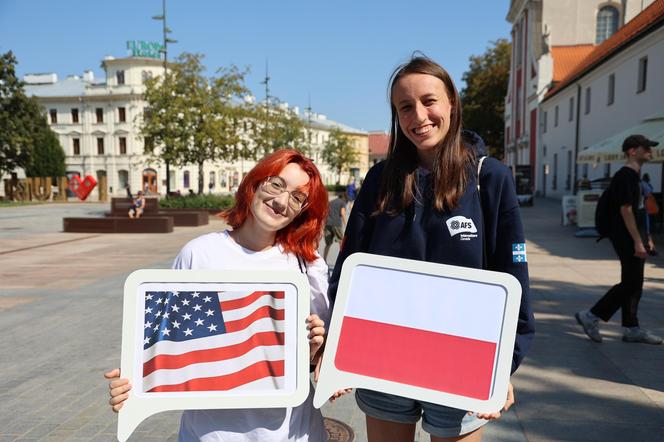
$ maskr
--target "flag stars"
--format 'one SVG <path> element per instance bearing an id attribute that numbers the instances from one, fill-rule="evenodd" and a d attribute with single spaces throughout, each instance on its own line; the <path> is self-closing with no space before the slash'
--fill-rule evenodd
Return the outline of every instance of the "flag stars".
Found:
<path id="1" fill-rule="evenodd" d="M 153 329 L 154 331 L 158 331 L 159 329 L 159 324 L 157 324 Z"/>
<path id="2" fill-rule="evenodd" d="M 163 312 L 159 311 L 155 314 L 155 318 L 156 316 L 157 318 L 161 316 L 163 314 L 161 313 Z"/>
<path id="3" fill-rule="evenodd" d="M 204 299 L 204 302 L 211 302 L 212 298 L 210 296 L 206 296 Z"/>
<path id="4" fill-rule="evenodd" d="M 146 314 L 150 314 L 152 313 L 152 309 L 153 308 L 149 307 L 145 309 Z"/>
<path id="5" fill-rule="evenodd" d="M 147 294 L 146 296 L 146 300 L 151 300 L 153 299 L 153 295 L 151 294 Z"/>
<path id="6" fill-rule="evenodd" d="M 174 297 L 179 297 L 180 293 L 177 291 L 173 291 L 172 293 Z"/>
<path id="7" fill-rule="evenodd" d="M 201 305 L 197 304 L 193 306 L 193 310 L 196 311 L 200 311 L 202 307 Z"/>
<path id="8" fill-rule="evenodd" d="M 215 324 L 211 324 L 211 325 L 206 328 L 208 328 L 210 332 L 216 331 L 217 326 Z"/>
<path id="9" fill-rule="evenodd" d="M 185 313 L 183 316 L 183 320 L 189 320 L 191 319 L 191 315 L 189 313 Z"/>
<path id="10" fill-rule="evenodd" d="M 150 337 L 146 337 L 144 340 L 144 345 L 149 344 L 150 342 Z"/>
<path id="11" fill-rule="evenodd" d="M 151 327 L 152 325 L 153 324 L 149 321 L 148 321 L 144 324 L 144 328 L 146 329 Z"/>
<path id="12" fill-rule="evenodd" d="M 192 298 L 198 298 L 200 294 L 199 292 L 196 292 L 192 293 Z"/>
<path id="13" fill-rule="evenodd" d="M 201 326 L 204 325 L 204 321 L 200 318 L 196 320 L 195 323 L 197 326 Z"/>
<path id="14" fill-rule="evenodd" d="M 159 298 L 156 302 L 158 304 L 160 304 L 164 302 L 164 299 L 163 298 Z"/>
<path id="15" fill-rule="evenodd" d="M 214 315 L 214 311 L 210 309 L 207 309 L 209 310 L 205 312 L 206 316 L 209 316 L 207 317 Z"/>
<path id="16" fill-rule="evenodd" d="M 189 328 L 188 327 L 185 331 L 184 329 L 184 335 L 187 336 L 192 336 L 193 330 Z"/>
<path id="17" fill-rule="evenodd" d="M 173 328 L 175 329 L 179 329 L 181 324 L 177 321 L 173 321 L 172 324 Z"/>
<path id="18" fill-rule="evenodd" d="M 180 307 L 175 304 L 173 304 L 171 308 L 173 310 L 171 311 L 179 312 Z"/>
<path id="19" fill-rule="evenodd" d="M 169 298 L 165 298 L 164 302 L 165 306 L 167 303 L 168 305 L 170 301 Z"/>
<path id="20" fill-rule="evenodd" d="M 170 330 L 167 328 L 166 328 L 161 331 L 161 332 L 163 336 L 170 336 Z"/>
<path id="21" fill-rule="evenodd" d="M 164 312 L 163 314 L 163 318 L 168 319 L 169 319 L 169 317 L 170 313 L 168 312 Z"/>
<path id="22" fill-rule="evenodd" d="M 188 300 L 184 299 L 183 301 L 182 299 L 182 305 L 184 306 L 188 306 L 190 302 L 190 300 Z"/>

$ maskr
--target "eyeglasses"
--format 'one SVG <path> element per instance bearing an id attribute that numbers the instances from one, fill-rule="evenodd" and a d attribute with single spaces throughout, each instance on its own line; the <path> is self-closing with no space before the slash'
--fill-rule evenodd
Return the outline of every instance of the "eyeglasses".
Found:
<path id="1" fill-rule="evenodd" d="M 262 183 L 262 188 L 268 195 L 275 196 L 279 196 L 285 192 L 289 194 L 288 203 L 289 206 L 293 211 L 298 212 L 304 209 L 308 203 L 308 197 L 304 192 L 297 190 L 288 191 L 286 182 L 280 176 L 272 176 L 274 177 L 269 177 Z"/>

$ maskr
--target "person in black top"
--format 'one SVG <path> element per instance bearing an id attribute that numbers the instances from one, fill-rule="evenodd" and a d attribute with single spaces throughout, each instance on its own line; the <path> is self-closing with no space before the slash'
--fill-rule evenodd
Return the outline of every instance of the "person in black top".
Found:
<path id="1" fill-rule="evenodd" d="M 611 228 L 609 238 L 621 264 L 621 281 L 610 289 L 590 310 L 583 310 L 576 313 L 575 317 L 590 339 L 598 343 L 602 341 L 598 323 L 600 319 L 607 322 L 618 309 L 622 309 L 622 324 L 624 328 L 623 341 L 653 344 L 662 344 L 661 338 L 640 327 L 637 316 L 638 304 L 641 297 L 644 278 L 644 267 L 646 254 L 655 250 L 650 234 L 644 231 L 645 224 L 642 219 L 638 220 L 643 212 L 638 209 L 643 206 L 640 179 L 641 166 L 652 159 L 652 147 L 660 144 L 640 135 L 631 135 L 624 140 L 622 148 L 627 158 L 626 164 L 613 176 L 608 190 L 610 198 L 609 212 Z"/>

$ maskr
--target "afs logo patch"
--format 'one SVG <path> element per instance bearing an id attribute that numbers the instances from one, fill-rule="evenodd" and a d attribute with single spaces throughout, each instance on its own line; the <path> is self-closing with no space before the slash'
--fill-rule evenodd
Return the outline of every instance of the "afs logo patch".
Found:
<path id="1" fill-rule="evenodd" d="M 463 233 L 477 233 L 477 229 L 472 219 L 467 218 L 462 216 L 456 216 L 447 220 L 446 222 L 449 232 L 452 237 L 458 234 Z"/>

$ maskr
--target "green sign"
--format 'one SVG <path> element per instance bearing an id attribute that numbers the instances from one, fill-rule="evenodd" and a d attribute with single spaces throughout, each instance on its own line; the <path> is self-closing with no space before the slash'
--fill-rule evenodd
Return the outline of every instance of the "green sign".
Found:
<path id="1" fill-rule="evenodd" d="M 131 51 L 131 55 L 135 57 L 144 57 L 160 59 L 163 49 L 163 45 L 156 42 L 138 41 L 127 41 L 127 49 Z"/>

